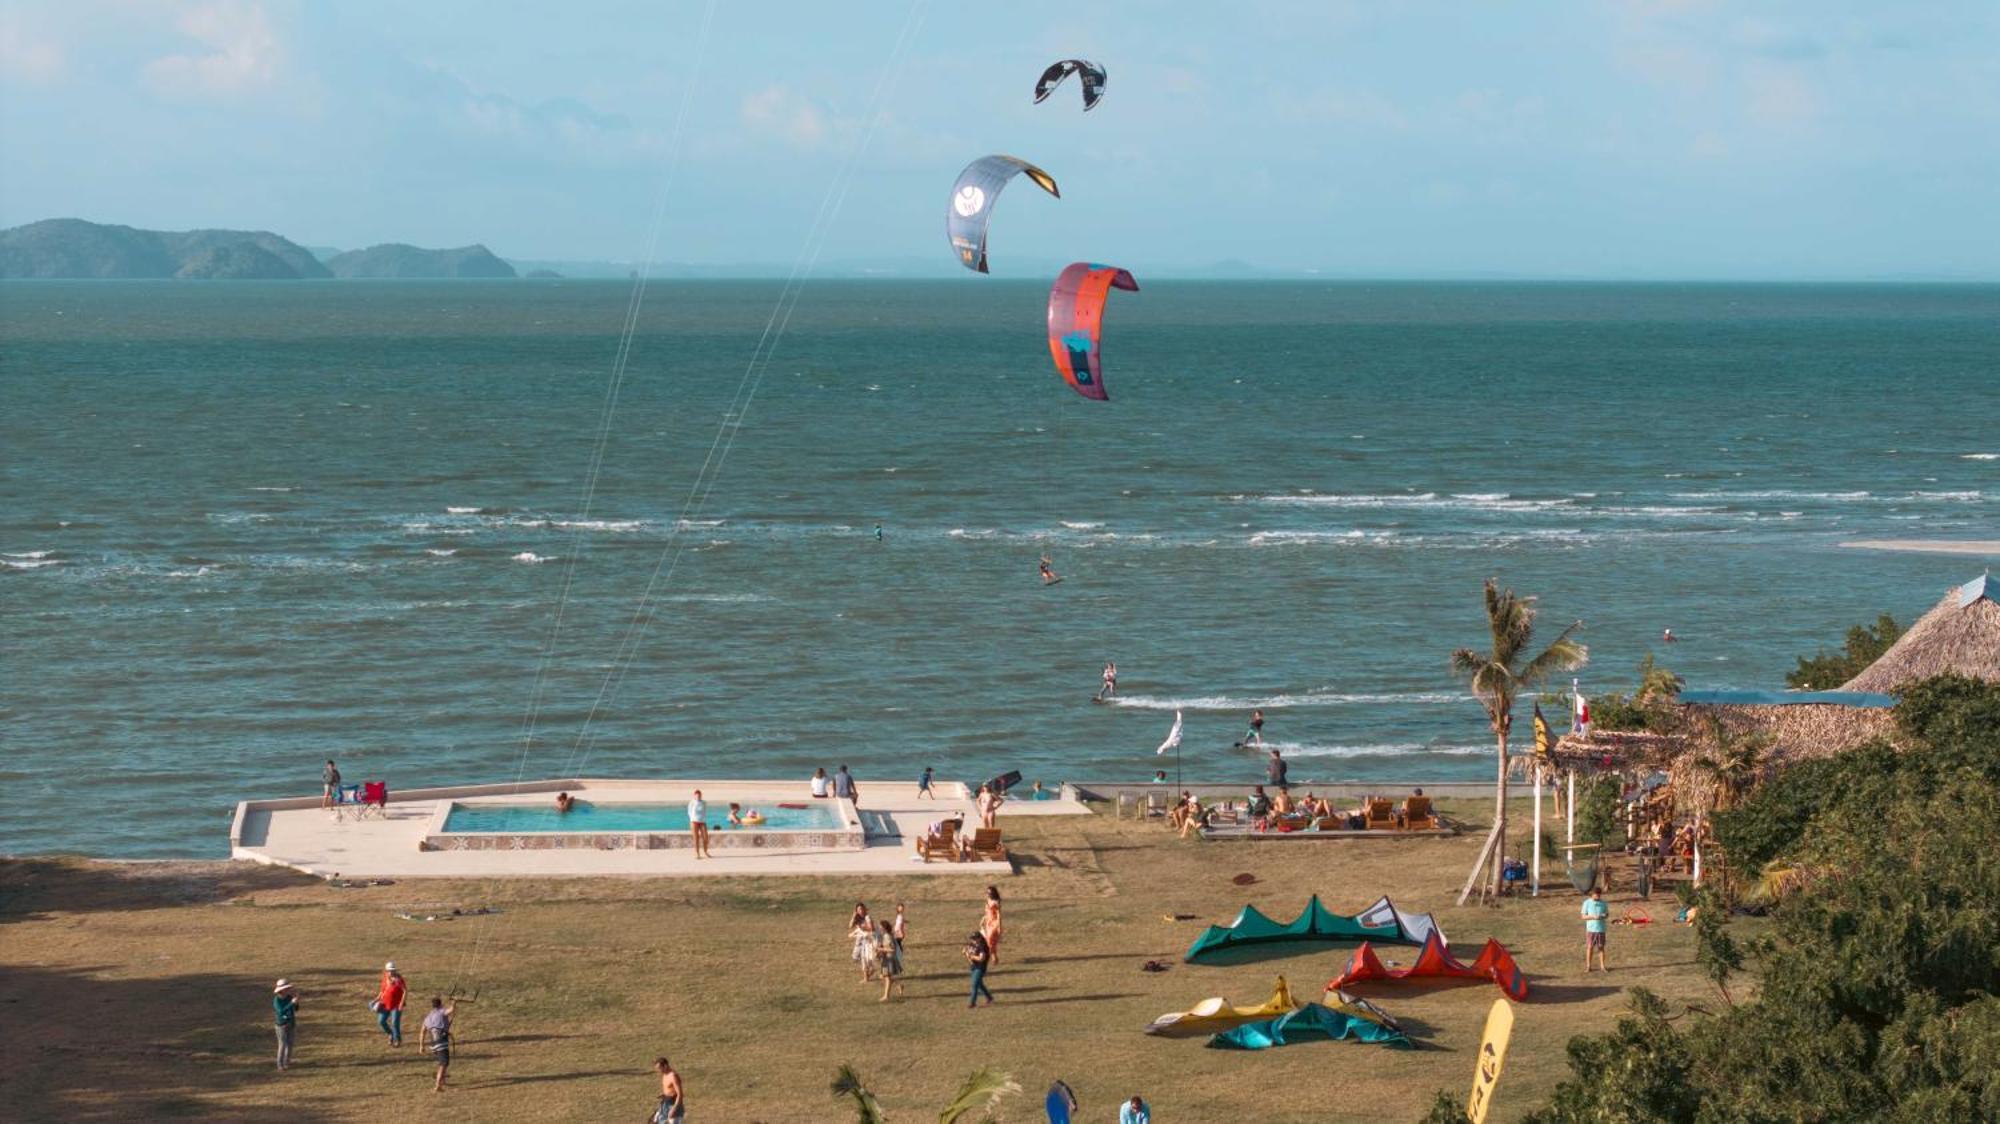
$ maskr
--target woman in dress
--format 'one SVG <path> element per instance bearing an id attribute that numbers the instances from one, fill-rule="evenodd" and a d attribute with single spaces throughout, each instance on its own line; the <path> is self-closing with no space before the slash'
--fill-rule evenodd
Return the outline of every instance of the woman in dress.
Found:
<path id="1" fill-rule="evenodd" d="M 849 937 L 852 943 L 851 958 L 861 965 L 861 981 L 865 983 L 872 979 L 871 970 L 875 960 L 873 922 L 864 903 L 857 903 L 850 920 Z"/>
<path id="2" fill-rule="evenodd" d="M 989 885 L 986 889 L 983 918 L 980 924 L 980 934 L 984 939 L 988 950 L 989 960 L 989 967 L 997 966 L 999 949 L 1002 932 L 1001 905 L 1001 896 L 996 886 Z"/>
<path id="3" fill-rule="evenodd" d="M 902 987 L 900 977 L 903 973 L 898 944 L 893 936 L 889 925 L 884 924 L 876 926 L 875 941 L 876 964 L 883 983 L 883 992 L 879 1001 L 885 1002 L 889 1000 L 892 987 L 899 991 Z"/>

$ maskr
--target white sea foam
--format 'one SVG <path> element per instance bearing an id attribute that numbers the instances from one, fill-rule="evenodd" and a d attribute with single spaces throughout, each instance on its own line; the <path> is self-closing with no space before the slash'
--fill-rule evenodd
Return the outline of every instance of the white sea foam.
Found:
<path id="1" fill-rule="evenodd" d="M 677 529 L 684 529 L 707 527 L 719 527 L 724 525 L 726 521 L 721 519 L 705 520 L 681 519 L 676 522 Z"/>
<path id="2" fill-rule="evenodd" d="M 1963 454 L 1960 459 L 1984 461 L 2000 460 L 2000 453 L 1972 453 L 1968 454 Z"/>
<path id="3" fill-rule="evenodd" d="M 1138 695 L 1118 695 L 1105 700 L 1109 705 L 1146 710 L 1235 711 L 1286 709 L 1351 705 L 1434 705 L 1469 702 L 1469 695 L 1441 692 L 1352 692 L 1309 691 L 1258 696 L 1215 695 L 1180 697 L 1161 697 Z"/>
<path id="4" fill-rule="evenodd" d="M 1363 509 L 1409 509 L 1513 512 L 1550 510 L 1574 507 L 1576 501 L 1572 497 L 1549 498 L 1517 498 L 1508 493 L 1458 493 L 1442 496 L 1434 492 L 1401 494 L 1326 494 L 1314 493 L 1280 494 L 1246 497 L 1257 503 L 1282 506 L 1300 506 Z"/>
<path id="5" fill-rule="evenodd" d="M 442 548 L 427 548 L 424 553 L 436 557 L 450 557 L 457 553 L 456 549 Z"/>
<path id="6" fill-rule="evenodd" d="M 953 528 L 948 533 L 948 537 L 957 538 L 988 538 L 993 537 L 999 533 L 997 530 L 988 528 L 970 530 L 963 528 Z"/>
<path id="7" fill-rule="evenodd" d="M 559 528 L 574 530 L 585 530 L 615 532 L 629 532 L 643 529 L 647 525 L 641 520 L 591 520 L 556 521 L 553 525 Z"/>
<path id="8" fill-rule="evenodd" d="M 756 593 L 739 593 L 737 594 L 684 594 L 661 597 L 656 599 L 665 602 L 737 604 L 738 603 L 760 603 L 774 600 L 770 596 Z"/>
<path id="9" fill-rule="evenodd" d="M 51 551 L 29 551 L 27 552 L 4 552 L 0 557 L 19 559 L 35 560 L 47 558 Z"/>
<path id="10" fill-rule="evenodd" d="M 259 492 L 286 493 L 293 492 L 295 488 L 283 486 L 252 486 L 247 490 Z"/>
<path id="11" fill-rule="evenodd" d="M 555 560 L 555 558 L 547 556 L 541 556 L 532 552 L 522 552 L 512 556 L 511 560 L 531 564 L 538 564 Z"/>
<path id="12" fill-rule="evenodd" d="M 62 560 L 42 558 L 10 558 L 0 558 L 0 566 L 13 570 L 32 570 L 56 566 L 65 564 Z"/>
<path id="13" fill-rule="evenodd" d="M 446 506 L 447 513 L 456 515 L 475 514 L 480 513 L 483 509 L 477 506 Z"/>
<path id="14" fill-rule="evenodd" d="M 1076 530 L 1091 530 L 1101 528 L 1105 525 L 1101 522 L 1073 521 L 1060 521 L 1063 527 Z"/>

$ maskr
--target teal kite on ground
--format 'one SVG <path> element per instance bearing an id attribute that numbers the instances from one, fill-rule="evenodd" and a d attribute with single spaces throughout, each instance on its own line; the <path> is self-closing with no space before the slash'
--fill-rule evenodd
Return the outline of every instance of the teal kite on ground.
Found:
<path id="1" fill-rule="evenodd" d="M 1341 1040 L 1352 1038 L 1359 1041 L 1411 1048 L 1412 1044 L 1405 1033 L 1385 1011 L 1363 1000 L 1334 991 L 1333 1006 L 1310 1003 L 1275 1019 L 1247 1024 L 1213 1036 L 1206 1043 L 1211 1048 L 1258 1050 L 1316 1039 Z"/>
<path id="2" fill-rule="evenodd" d="M 1251 906 L 1246 906 L 1229 926 L 1210 926 L 1195 940 L 1183 958 L 1189 963 L 1222 950 L 1258 944 L 1316 940 L 1411 944 L 1421 946 L 1434 933 L 1442 944 L 1445 938 L 1431 914 L 1406 914 L 1385 897 L 1353 916 L 1338 915 L 1326 909 L 1315 894 L 1297 918 L 1288 923 L 1278 923 Z"/>

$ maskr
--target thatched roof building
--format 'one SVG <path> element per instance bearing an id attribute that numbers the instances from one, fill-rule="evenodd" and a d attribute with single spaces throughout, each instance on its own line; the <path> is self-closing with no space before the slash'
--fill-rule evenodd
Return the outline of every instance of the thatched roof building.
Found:
<path id="1" fill-rule="evenodd" d="M 1773 740 L 1767 758 L 1773 762 L 1834 755 L 1878 738 L 1896 736 L 1890 707 L 1893 691 L 1931 676 L 1950 673 L 2000 682 L 2000 587 L 1984 576 L 1955 588 L 1899 638 L 1891 648 L 1837 692 L 1683 692 L 1681 712 L 1695 738 L 1712 739 L 1712 729 L 1719 728 L 1725 736 L 1766 736 Z"/>
<path id="2" fill-rule="evenodd" d="M 1947 673 L 2000 682 L 2000 599 L 2000 588 L 1986 574 L 1952 590 L 1893 644 L 1884 654 L 1841 688 L 1847 691 L 1886 692 L 1929 677 Z"/>

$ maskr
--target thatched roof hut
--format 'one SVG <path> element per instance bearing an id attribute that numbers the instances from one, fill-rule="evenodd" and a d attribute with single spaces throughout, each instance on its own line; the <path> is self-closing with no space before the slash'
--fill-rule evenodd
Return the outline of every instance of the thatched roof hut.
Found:
<path id="1" fill-rule="evenodd" d="M 1836 692 L 1683 692 L 1681 712 L 1693 737 L 1712 742 L 1718 729 L 1724 737 L 1768 737 L 1772 742 L 1766 758 L 1773 763 L 1837 754 L 1879 738 L 1896 738 L 1889 697 L 1897 689 L 1944 672 L 2000 682 L 2000 587 L 1984 576 L 1955 588 L 1899 638 L 1890 649 Z"/>
<path id="2" fill-rule="evenodd" d="M 1986 574 L 1948 592 L 1942 600 L 1913 625 L 1884 654 L 1841 688 L 1848 691 L 1888 692 L 1923 679 L 1947 673 L 2000 682 L 2000 599 L 2000 587 Z"/>

